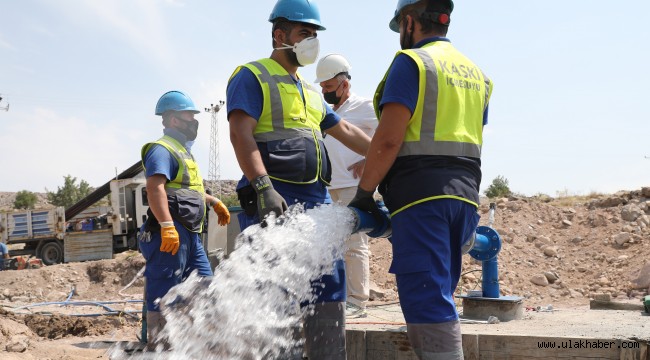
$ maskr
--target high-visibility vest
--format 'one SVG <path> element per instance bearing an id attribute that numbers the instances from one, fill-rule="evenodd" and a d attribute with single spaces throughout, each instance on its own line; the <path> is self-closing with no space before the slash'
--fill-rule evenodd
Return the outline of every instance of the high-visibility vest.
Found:
<path id="1" fill-rule="evenodd" d="M 323 141 L 320 125 L 326 114 L 321 93 L 306 82 L 297 74 L 302 86 L 302 97 L 293 77 L 274 59 L 266 58 L 237 67 L 231 78 L 244 67 L 248 68 L 256 77 L 261 86 L 263 94 L 263 105 L 261 114 L 253 134 L 259 149 L 268 174 L 272 179 L 297 184 L 308 184 L 321 180 L 328 185 L 331 178 L 331 169 Z"/>
<path id="2" fill-rule="evenodd" d="M 399 51 L 396 55 L 405 54 L 414 60 L 419 70 L 419 95 L 415 109 L 409 121 L 403 144 L 397 157 L 412 155 L 442 155 L 481 158 L 483 115 L 492 92 L 492 83 L 474 63 L 459 52 L 447 41 L 436 41 L 427 44 L 420 48 Z M 379 104 L 383 94 L 387 74 L 377 88 L 374 101 L 378 119 L 380 119 Z"/>
<path id="3" fill-rule="evenodd" d="M 404 53 L 416 62 L 419 73 L 419 94 L 414 112 L 409 120 L 403 142 L 392 169 L 410 162 L 411 156 L 442 156 L 465 157 L 481 159 L 483 118 L 493 87 L 492 83 L 474 63 L 459 52 L 447 41 L 433 41 L 420 48 L 399 51 L 396 56 Z M 436 169 L 425 168 L 415 174 L 407 186 L 392 186 L 384 198 L 393 216 L 412 206 L 427 201 L 446 198 L 461 200 L 478 207 L 478 189 L 465 193 L 455 193 L 454 186 L 442 190 L 430 188 L 430 176 L 436 176 Z M 374 102 L 377 118 L 381 119 L 379 108 L 388 74 L 388 71 L 375 92 Z M 380 188 L 387 183 L 385 178 Z M 480 175 L 476 182 L 480 182 Z"/>
<path id="4" fill-rule="evenodd" d="M 203 181 L 198 166 L 193 157 L 182 144 L 172 137 L 165 135 L 157 141 L 145 144 L 141 149 L 142 160 L 152 145 L 157 144 L 166 148 L 178 162 L 178 170 L 176 176 L 170 181 L 165 184 L 165 188 L 172 217 L 180 222 L 189 230 L 195 232 L 201 232 L 206 210 L 205 201 L 205 190 L 203 185 Z"/>

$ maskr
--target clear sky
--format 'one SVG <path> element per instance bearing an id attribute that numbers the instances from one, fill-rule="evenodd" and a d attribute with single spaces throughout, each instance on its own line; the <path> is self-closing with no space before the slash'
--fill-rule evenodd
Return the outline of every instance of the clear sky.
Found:
<path id="1" fill-rule="evenodd" d="M 201 108 L 225 99 L 227 80 L 237 65 L 271 55 L 271 24 L 267 21 L 275 0 L 234 1 L 212 0 L 71 0 L 59 1 L 0 1 L 0 85 L 1 107 L 11 106 L 8 112 L 0 110 L 0 191 L 28 190 L 38 192 L 63 186 L 63 177 L 69 174 L 98 187 L 140 159 L 140 146 L 162 135 L 161 119 L 153 114 L 156 101 L 166 91 L 176 89 L 187 92 Z M 638 189 L 650 185 L 650 118 L 648 108 L 650 101 L 650 52 L 648 19 L 650 0 L 537 2 L 516 0 L 458 1 L 448 34 L 454 45 L 477 63 L 495 83 L 484 140 L 482 192 L 498 174 L 508 178 L 511 190 L 528 195 L 543 193 L 554 196 L 560 191 L 576 194 Z M 321 20 L 327 30 L 319 33 L 322 55 L 333 52 L 344 54 L 351 62 L 353 91 L 365 97 L 372 96 L 399 46 L 399 36 L 388 29 L 397 1 L 320 0 Z M 221 179 L 237 179 L 242 176 L 229 141 L 226 113 L 218 114 Z M 201 124 L 194 152 L 205 178 L 208 174 L 210 114 L 197 115 Z M 309 82 L 315 80 L 315 64 L 299 71 Z"/>

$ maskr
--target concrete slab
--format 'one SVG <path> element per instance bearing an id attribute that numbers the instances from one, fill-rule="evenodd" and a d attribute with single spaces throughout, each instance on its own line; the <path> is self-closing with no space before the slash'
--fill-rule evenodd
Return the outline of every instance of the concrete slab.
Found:
<path id="1" fill-rule="evenodd" d="M 488 325 L 486 321 L 461 320 L 465 359 L 619 359 L 650 360 L 648 353 L 648 345 L 650 341 L 650 315 L 639 311 L 616 311 L 590 310 L 586 308 L 572 308 L 547 311 L 526 311 L 522 319 Z M 406 337 L 406 324 L 398 303 L 368 307 L 368 317 L 363 318 L 347 319 L 346 326 L 348 337 L 348 360 L 384 359 L 417 360 Z"/>

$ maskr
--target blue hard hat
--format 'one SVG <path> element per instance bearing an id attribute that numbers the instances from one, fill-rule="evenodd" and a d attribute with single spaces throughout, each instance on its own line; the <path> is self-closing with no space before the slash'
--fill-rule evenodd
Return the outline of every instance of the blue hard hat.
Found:
<path id="1" fill-rule="evenodd" d="M 167 111 L 190 111 L 196 114 L 201 112 L 196 108 L 194 103 L 189 96 L 180 91 L 173 90 L 166 93 L 161 96 L 156 105 L 155 111 L 155 115 L 161 115 Z"/>
<path id="2" fill-rule="evenodd" d="M 269 17 L 269 21 L 273 23 L 276 20 L 280 18 L 284 18 L 290 21 L 311 24 L 317 27 L 317 30 L 326 30 L 326 28 L 322 26 L 320 19 L 320 13 L 318 7 L 313 1 L 307 0 L 278 0 Z"/>
<path id="3" fill-rule="evenodd" d="M 399 32 L 399 27 L 398 20 L 402 9 L 407 6 L 417 3 L 422 0 L 398 0 L 398 2 L 394 15 L 389 24 L 389 28 L 395 32 Z M 454 7 L 453 0 L 440 0 L 441 3 L 446 3 L 445 6 L 449 9 L 449 13 L 451 13 Z M 428 0 L 431 1 L 433 0 Z"/>

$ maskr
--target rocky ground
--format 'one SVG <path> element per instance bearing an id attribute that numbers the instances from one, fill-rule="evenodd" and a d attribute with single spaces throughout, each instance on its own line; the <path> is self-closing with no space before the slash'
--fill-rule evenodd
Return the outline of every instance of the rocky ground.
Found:
<path id="1" fill-rule="evenodd" d="M 588 307 L 589 299 L 600 294 L 607 294 L 617 301 L 637 302 L 650 292 L 650 187 L 639 190 L 585 197 L 514 197 L 497 199 L 494 227 L 502 237 L 504 243 L 498 258 L 501 294 L 525 297 L 525 306 Z M 135 341 L 140 329 L 139 314 L 139 303 L 128 301 L 141 298 L 143 283 L 141 277 L 130 284 L 145 263 L 138 252 L 117 254 L 114 259 L 89 262 L 62 264 L 37 269 L 0 272 L 0 359 L 69 359 L 106 358 L 104 351 L 86 349 L 87 345 L 97 341 L 109 344 L 106 339 L 130 339 Z M 385 239 L 371 239 L 371 252 L 372 305 L 398 301 L 394 277 L 386 272 L 391 260 L 390 243 Z M 459 293 L 478 288 L 481 280 L 480 263 L 465 255 L 462 279 L 458 289 Z M 487 225 L 489 204 L 487 198 L 480 209 L 482 225 Z M 11 195 L 0 193 L 0 205 L 6 204 Z M 95 301 L 84 306 L 76 302 Z"/>

